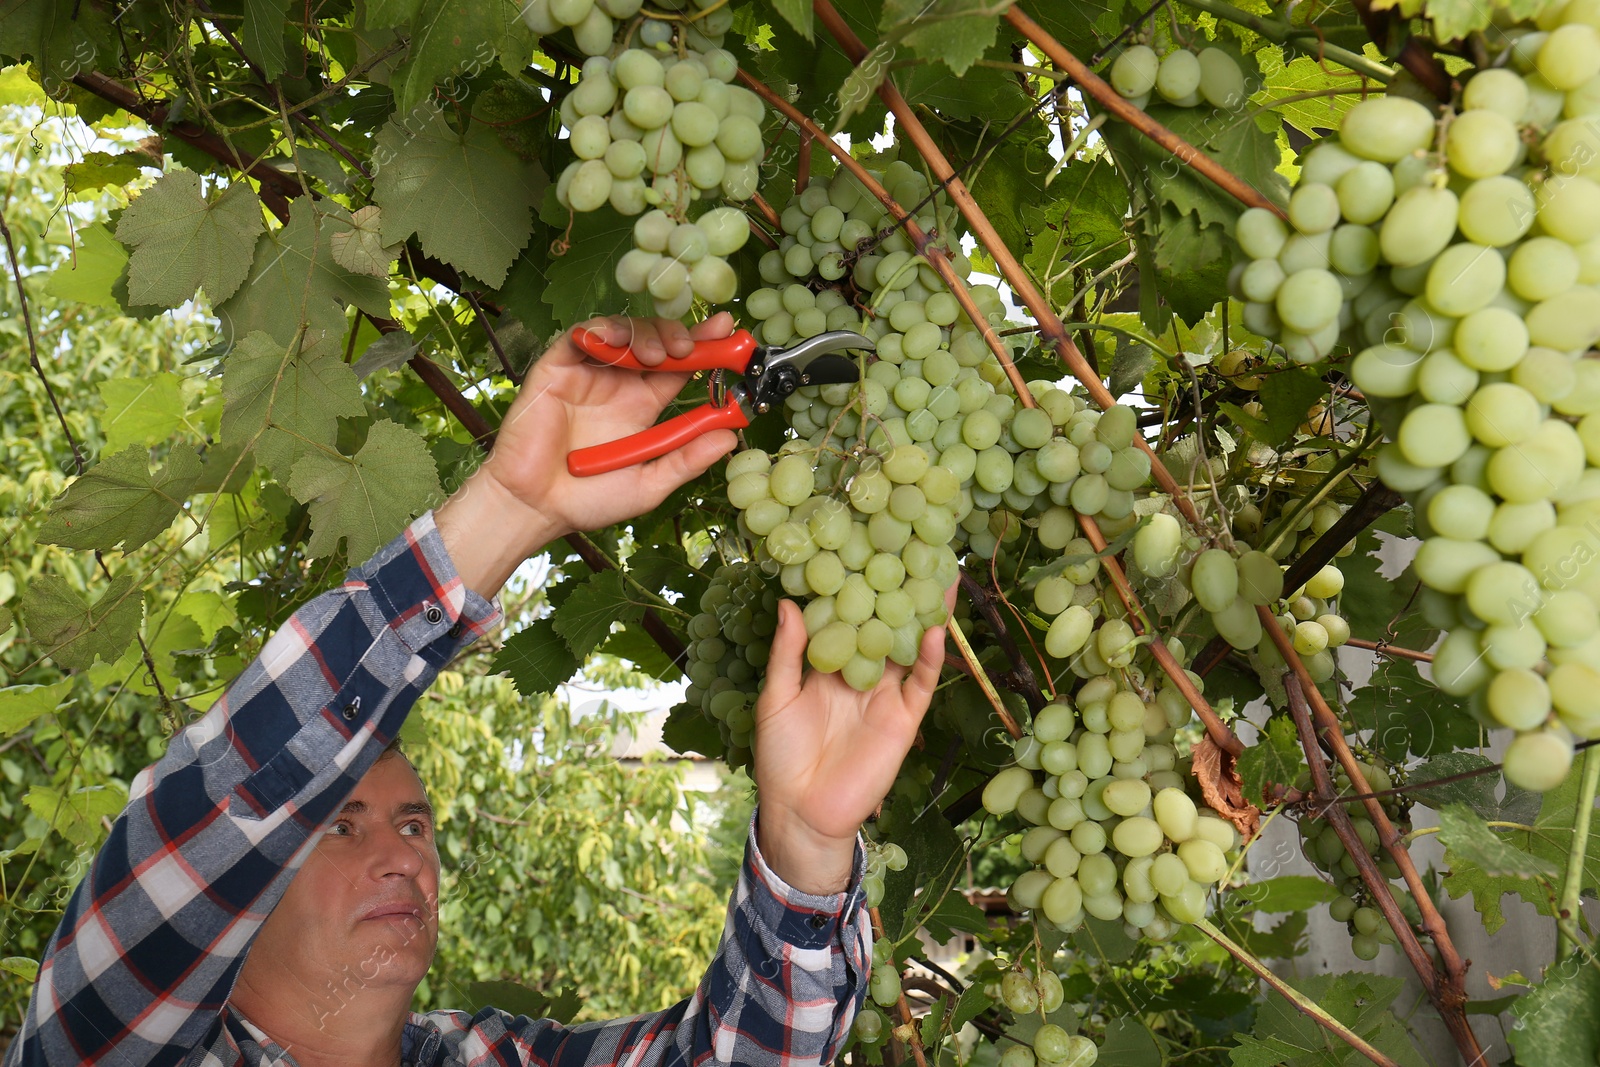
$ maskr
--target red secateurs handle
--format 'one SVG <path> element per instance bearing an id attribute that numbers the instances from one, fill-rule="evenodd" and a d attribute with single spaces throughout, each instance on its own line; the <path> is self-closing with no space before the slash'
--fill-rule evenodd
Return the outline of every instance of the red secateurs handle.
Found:
<path id="1" fill-rule="evenodd" d="M 600 333 L 589 330 L 575 330 L 573 336 L 575 344 L 587 355 L 601 362 L 622 368 L 648 372 L 687 372 L 720 369 L 742 374 L 748 366 L 756 348 L 755 338 L 748 331 L 738 330 L 724 338 L 696 342 L 694 350 L 687 356 L 679 358 L 668 355 L 659 365 L 646 365 L 638 361 L 629 347 L 619 347 L 605 344 Z"/>
<path id="2" fill-rule="evenodd" d="M 737 396 L 730 396 L 722 406 L 702 405 L 653 427 L 618 440 L 573 451 L 567 457 L 568 470 L 574 477 L 590 477 L 645 462 L 677 450 L 696 438 L 716 429 L 742 429 L 750 424 Z"/>
<path id="3" fill-rule="evenodd" d="M 568 471 L 575 477 L 588 477 L 635 465 L 666 454 L 715 429 L 742 429 L 750 424 L 738 398 L 732 395 L 720 406 L 702 405 L 658 425 L 619 440 L 576 450 L 568 454 Z M 630 348 L 607 345 L 597 331 L 575 330 L 574 341 L 586 355 L 613 366 L 645 372 L 688 372 L 704 370 L 723 370 L 744 374 L 756 349 L 756 341 L 748 331 L 739 330 L 724 338 L 698 341 L 690 355 L 680 358 L 670 356 L 654 367 L 639 362 Z"/>

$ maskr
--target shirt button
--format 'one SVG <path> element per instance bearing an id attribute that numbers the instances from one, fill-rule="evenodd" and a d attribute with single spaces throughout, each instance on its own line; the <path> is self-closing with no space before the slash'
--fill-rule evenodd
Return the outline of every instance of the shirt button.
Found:
<path id="1" fill-rule="evenodd" d="M 354 702 L 344 705 L 342 711 L 342 717 L 347 721 L 351 721 L 356 718 L 359 710 L 359 702 Z"/>
<path id="2" fill-rule="evenodd" d="M 448 628 L 447 635 L 452 638 L 459 638 L 463 631 L 463 626 L 459 621 Z"/>
<path id="3" fill-rule="evenodd" d="M 822 930 L 830 921 L 832 917 L 825 913 L 817 912 L 812 915 L 808 921 L 810 926 L 816 930 Z"/>
<path id="4" fill-rule="evenodd" d="M 424 616 L 429 623 L 439 623 L 443 618 L 443 611 L 436 606 L 430 606 L 424 611 Z"/>

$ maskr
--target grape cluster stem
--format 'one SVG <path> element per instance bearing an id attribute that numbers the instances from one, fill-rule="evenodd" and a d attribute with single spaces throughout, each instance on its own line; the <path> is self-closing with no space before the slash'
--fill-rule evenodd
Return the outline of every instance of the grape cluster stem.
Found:
<path id="1" fill-rule="evenodd" d="M 1048 702 L 1032 669 L 1006 625 L 996 605 L 997 596 L 992 590 L 963 571 L 960 577 L 961 588 L 993 634 L 996 641 L 1013 665 L 1008 679 L 1012 687 L 1028 701 L 1030 710 L 1036 712 Z M 1020 735 L 1013 732 L 1013 738 Z"/>
<path id="2" fill-rule="evenodd" d="M 1342 1041 L 1380 1067 L 1400 1067 L 1396 1062 L 1377 1049 L 1275 973 L 1260 960 L 1231 939 L 1208 919 L 1200 918 L 1193 925 L 1289 1001 L 1298 1010 L 1327 1029 Z"/>
<path id="3" fill-rule="evenodd" d="M 928 1067 L 920 1036 L 916 1028 L 909 1004 L 903 990 L 897 1000 L 896 1008 L 901 1024 L 907 1027 L 910 1032 L 909 1046 L 917 1067 Z M 884 929 L 879 908 L 873 907 L 868 910 L 875 940 L 884 939 Z"/>
<path id="4" fill-rule="evenodd" d="M 1359 794 L 1372 792 L 1334 717 L 1281 628 L 1268 611 L 1265 625 L 1290 669 L 1282 676 L 1289 705 L 1313 780 L 1312 795 L 1357 866 L 1375 906 L 1381 911 L 1466 1063 L 1484 1063 L 1484 1053 L 1466 1017 L 1465 964 L 1451 941 L 1445 924 L 1392 823 L 1375 799 L 1363 801 L 1385 849 L 1398 865 L 1422 916 L 1422 926 L 1432 940 L 1440 961 L 1437 969 L 1389 892 L 1388 883 L 1364 847 L 1331 779 L 1318 738 L 1318 730 Z"/>
<path id="5" fill-rule="evenodd" d="M 1252 30 L 1277 44 L 1286 45 L 1319 62 L 1331 60 L 1365 77 L 1382 84 L 1388 84 L 1395 75 L 1393 70 L 1360 54 L 1327 42 L 1314 29 L 1294 28 L 1245 11 L 1221 0 L 1182 0 L 1185 4 Z M 1315 37 L 1315 43 L 1306 43 L 1310 37 Z"/>
<path id="6" fill-rule="evenodd" d="M 990 703 L 1010 737 L 1016 740 L 1022 736 L 1022 730 L 1014 718 L 1005 707 L 995 687 L 959 625 L 952 623 L 948 630 L 949 635 L 958 647 L 967 666 L 969 675 L 974 679 Z"/>

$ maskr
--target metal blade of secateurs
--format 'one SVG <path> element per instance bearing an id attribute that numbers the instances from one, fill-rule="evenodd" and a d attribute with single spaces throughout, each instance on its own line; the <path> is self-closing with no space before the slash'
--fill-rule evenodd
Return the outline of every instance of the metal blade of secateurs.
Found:
<path id="1" fill-rule="evenodd" d="M 856 382 L 860 376 L 859 364 L 851 356 L 834 353 L 817 355 L 806 366 L 803 372 L 805 385 L 818 385 L 846 383 Z"/>

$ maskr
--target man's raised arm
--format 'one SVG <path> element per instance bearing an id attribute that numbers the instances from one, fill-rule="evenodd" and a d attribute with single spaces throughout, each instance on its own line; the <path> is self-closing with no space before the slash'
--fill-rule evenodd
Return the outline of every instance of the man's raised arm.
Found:
<path id="1" fill-rule="evenodd" d="M 566 451 L 633 433 L 650 425 L 688 377 L 679 373 L 650 375 L 586 365 L 569 338 L 561 340 L 541 360 L 505 419 L 494 454 L 438 512 L 425 515 L 342 584 L 300 608 L 202 719 L 178 733 L 161 760 L 135 777 L 128 802 L 74 894 L 46 951 L 26 1017 L 6 1063 L 27 1067 L 106 1062 L 122 1067 L 175 1064 L 217 1036 L 222 1011 L 253 938 L 316 843 L 318 830 L 340 807 L 389 742 L 438 670 L 499 617 L 490 599 L 521 561 L 567 531 L 602 527 L 647 511 L 733 446 L 733 434 L 722 430 L 650 465 L 581 481 L 566 475 Z M 677 323 L 609 322 L 595 326 L 651 363 L 688 353 L 692 335 Z M 695 337 L 724 336 L 732 323 L 725 314 L 695 327 Z"/>

